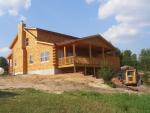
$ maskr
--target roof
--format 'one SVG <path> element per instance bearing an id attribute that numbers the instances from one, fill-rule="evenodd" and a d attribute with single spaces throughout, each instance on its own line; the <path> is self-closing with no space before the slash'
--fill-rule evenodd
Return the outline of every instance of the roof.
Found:
<path id="1" fill-rule="evenodd" d="M 115 49 L 115 47 L 109 42 L 105 39 L 99 34 L 95 35 L 93 35 L 81 38 L 80 38 L 76 40 L 71 40 L 59 43 L 56 43 L 57 46 L 61 46 L 69 44 L 78 42 L 92 39 L 97 39 L 103 42 L 110 47 Z"/>
<path id="2" fill-rule="evenodd" d="M 79 38 L 74 36 L 73 36 L 60 33 L 46 30 L 44 29 L 32 27 L 30 28 L 25 27 L 26 30 L 39 30 L 43 32 L 52 33 L 52 34 L 62 36 L 68 38 L 70 40 L 75 40 Z M 12 49 L 18 38 L 18 33 L 12 42 L 9 48 Z M 37 39 L 38 39 L 38 38 L 37 37 Z M 41 41 L 42 41 L 42 40 L 41 39 Z"/>
<path id="3" fill-rule="evenodd" d="M 37 36 L 37 40 L 45 42 L 50 42 L 50 39 L 51 39 L 48 33 L 55 35 L 56 35 L 56 37 L 57 41 L 55 41 L 51 42 L 57 45 L 57 46 L 61 46 L 74 43 L 79 42 L 88 42 L 88 43 L 92 41 L 93 41 L 95 45 L 100 46 L 103 44 L 104 44 L 104 46 L 115 49 L 115 47 L 109 42 L 100 35 L 100 34 L 88 36 L 86 37 L 80 38 L 73 36 L 60 33 L 46 30 L 44 29 L 34 27 L 30 28 L 25 27 L 26 30 L 35 30 L 39 31 L 39 34 L 41 33 L 40 31 L 47 33 L 47 37 L 50 38 L 47 40 L 39 35 L 39 36 Z M 15 39 L 13 41 L 10 46 L 10 49 L 12 49 L 18 38 L 18 35 L 16 35 Z M 62 39 L 65 38 L 65 40 Z"/>
<path id="4" fill-rule="evenodd" d="M 52 33 L 56 35 L 60 35 L 66 37 L 74 39 L 79 39 L 79 38 L 74 36 L 68 35 L 62 33 L 51 31 L 39 28 L 31 28 L 34 29 L 41 30 L 42 31 Z M 29 29 L 31 29 L 30 27 Z"/>
<path id="5" fill-rule="evenodd" d="M 14 45 L 16 42 L 18 38 L 18 35 L 16 35 L 16 36 L 12 42 L 9 48 L 11 49 Z"/>

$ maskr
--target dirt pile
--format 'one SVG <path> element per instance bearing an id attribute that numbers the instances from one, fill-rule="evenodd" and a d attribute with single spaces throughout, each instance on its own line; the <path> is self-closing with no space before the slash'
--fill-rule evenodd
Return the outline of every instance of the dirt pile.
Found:
<path id="1" fill-rule="evenodd" d="M 109 87 L 109 86 L 103 83 L 105 82 L 101 79 L 97 79 L 91 76 L 85 76 L 79 73 L 75 73 L 73 74 L 69 74 L 51 75 L 52 76 L 48 75 L 27 75 L 8 77 L 0 77 L 0 89 L 18 88 L 33 88 L 39 90 L 41 90 L 49 92 L 57 93 L 61 93 L 65 91 L 81 90 L 94 91 L 107 93 L 120 92 L 128 92 L 130 91 L 119 89 L 114 89 Z"/>

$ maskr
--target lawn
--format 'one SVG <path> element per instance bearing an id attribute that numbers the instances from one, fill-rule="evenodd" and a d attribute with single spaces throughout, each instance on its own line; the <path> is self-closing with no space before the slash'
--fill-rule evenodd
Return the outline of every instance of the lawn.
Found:
<path id="1" fill-rule="evenodd" d="M 150 95 L 144 95 L 124 94 L 101 94 L 93 92 L 84 92 L 79 91 L 71 92 L 66 92 L 62 94 L 51 94 L 40 91 L 38 91 L 31 89 L 17 89 L 15 90 L 1 90 L 0 93 L 0 113 L 150 113 Z"/>

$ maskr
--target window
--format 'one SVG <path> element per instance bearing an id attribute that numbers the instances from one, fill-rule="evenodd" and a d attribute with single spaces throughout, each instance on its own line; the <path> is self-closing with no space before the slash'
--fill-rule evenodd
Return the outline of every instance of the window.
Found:
<path id="1" fill-rule="evenodd" d="M 40 58 L 41 62 L 44 62 L 49 60 L 49 52 L 43 52 L 42 54 L 41 52 L 41 57 Z"/>
<path id="2" fill-rule="evenodd" d="M 25 40 L 25 45 L 28 46 L 29 46 L 29 39 L 27 37 Z"/>
<path id="3" fill-rule="evenodd" d="M 128 71 L 127 74 L 129 76 L 133 76 L 134 75 L 134 71 Z"/>
<path id="4" fill-rule="evenodd" d="M 29 64 L 33 64 L 34 63 L 33 58 L 33 56 L 31 54 L 29 57 Z"/>

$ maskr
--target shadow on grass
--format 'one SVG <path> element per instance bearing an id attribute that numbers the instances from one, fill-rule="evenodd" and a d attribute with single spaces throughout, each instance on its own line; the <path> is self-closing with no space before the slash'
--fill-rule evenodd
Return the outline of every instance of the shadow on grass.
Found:
<path id="1" fill-rule="evenodd" d="M 7 98 L 17 96 L 19 94 L 15 93 L 6 91 L 0 91 L 0 98 Z"/>

